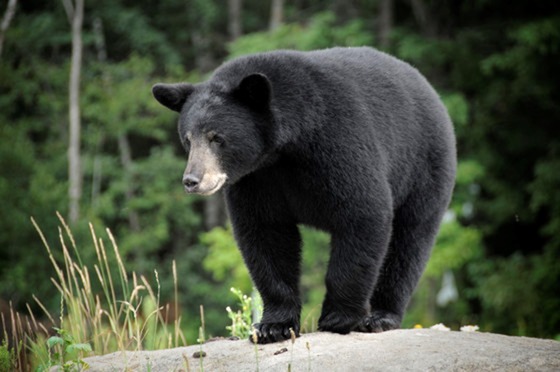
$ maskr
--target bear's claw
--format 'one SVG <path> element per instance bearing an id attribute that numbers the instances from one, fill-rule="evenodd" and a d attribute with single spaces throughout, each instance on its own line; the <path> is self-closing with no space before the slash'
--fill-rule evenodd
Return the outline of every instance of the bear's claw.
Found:
<path id="1" fill-rule="evenodd" d="M 370 315 L 364 317 L 354 330 L 359 332 L 372 333 L 377 333 L 400 328 L 401 321 L 401 317 L 396 314 L 384 311 L 375 311 Z"/>
<path id="2" fill-rule="evenodd" d="M 257 323 L 253 325 L 254 329 L 254 334 L 249 335 L 249 340 L 254 343 L 263 344 L 271 343 L 286 340 L 292 337 L 291 329 L 293 332 L 295 337 L 299 337 L 299 325 L 291 323 Z"/>

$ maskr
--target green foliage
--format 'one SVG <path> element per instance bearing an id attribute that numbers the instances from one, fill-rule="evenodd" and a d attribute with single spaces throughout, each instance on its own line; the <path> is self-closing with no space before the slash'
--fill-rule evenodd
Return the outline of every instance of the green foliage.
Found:
<path id="1" fill-rule="evenodd" d="M 547 249 L 553 250 L 557 253 L 560 252 L 560 217 L 560 193 L 556 192 L 560 189 L 560 159 L 555 158 L 555 153 L 557 155 L 560 143 L 550 147 L 550 155 L 546 158 L 538 162 L 535 167 L 535 177 L 528 189 L 532 191 L 531 206 L 532 211 L 537 211 L 546 208 L 550 210 L 550 220 L 542 227 L 541 232 L 549 238 Z"/>
<path id="2" fill-rule="evenodd" d="M 15 370 L 17 362 L 16 352 L 15 348 L 11 348 L 8 344 L 7 340 L 4 339 L 2 342 L 2 345 L 0 345 L 0 372 L 9 372 Z"/>
<path id="3" fill-rule="evenodd" d="M 217 227 L 205 233 L 201 234 L 200 238 L 202 243 L 208 248 L 208 253 L 203 262 L 204 268 L 212 273 L 214 279 L 221 282 L 227 281 L 226 283 L 242 292 L 247 293 L 251 291 L 252 286 L 248 271 L 244 263 L 232 233 L 231 226 L 226 227 L 228 228 Z"/>
<path id="4" fill-rule="evenodd" d="M 476 285 L 475 293 L 480 300 L 484 310 L 482 318 L 487 329 L 497 332 L 507 332 L 513 325 L 518 335 L 529 335 L 535 333 L 553 336 L 560 318 L 559 314 L 555 311 L 560 305 L 560 301 L 557 296 L 546 296 L 549 291 L 558 289 L 558 282 L 560 278 L 560 270 L 553 252 L 548 251 L 541 255 L 534 255 L 530 257 L 524 257 L 518 253 L 508 257 L 494 260 L 478 261 L 469 266 L 469 270 Z"/>
<path id="5" fill-rule="evenodd" d="M 88 343 L 76 343 L 71 335 L 63 329 L 58 328 L 54 328 L 58 335 L 50 337 L 46 342 L 50 353 L 52 353 L 52 359 L 50 364 L 39 368 L 46 370 L 53 366 L 59 365 L 63 371 L 83 370 L 89 368 L 89 366 L 86 362 L 82 360 L 83 356 L 92 352 L 92 346 Z"/>
<path id="6" fill-rule="evenodd" d="M 323 12 L 313 16 L 307 25 L 303 25 L 296 23 L 282 25 L 273 31 L 253 33 L 242 37 L 238 39 L 229 45 L 229 58 L 233 58 L 241 55 L 278 49 L 312 50 L 336 46 L 361 46 L 373 43 L 371 33 L 367 31 L 362 20 L 353 20 L 342 26 L 336 25 L 336 16 L 331 12 Z"/>
<path id="7" fill-rule="evenodd" d="M 403 27 L 397 27 L 393 34 L 395 54 L 404 60 L 411 62 L 418 66 L 419 65 L 432 71 L 432 69 L 443 65 L 448 61 L 450 53 L 453 53 L 453 44 L 447 40 L 429 38 Z M 421 72 L 425 73 L 424 68 Z"/>
<path id="8" fill-rule="evenodd" d="M 142 10 L 138 7 L 127 6 L 123 1 L 103 1 L 100 5 L 96 6 L 92 15 L 100 18 L 103 22 L 104 35 L 107 42 L 107 53 L 109 58 L 126 59 L 130 53 L 138 53 L 144 56 L 150 56 L 150 58 L 167 67 L 175 65 L 180 63 L 180 56 L 176 48 L 168 41 L 168 37 L 162 29 L 153 26 L 153 15 Z M 86 16 L 89 14 L 86 8 Z"/>
<path id="9" fill-rule="evenodd" d="M 426 268 L 424 275 L 428 278 L 441 278 L 446 270 L 457 270 L 464 267 L 468 263 L 482 256 L 481 238 L 479 231 L 473 228 L 461 226 L 455 218 L 449 217 L 450 218 L 442 223 L 435 247 L 433 248 L 432 255 Z"/>
<path id="10" fill-rule="evenodd" d="M 467 125 L 469 119 L 468 116 L 469 105 L 465 97 L 462 93 L 458 92 L 452 92 L 454 93 L 442 94 L 441 98 L 447 109 L 450 116 L 455 127 L 463 127 Z"/>
<path id="11" fill-rule="evenodd" d="M 301 226 L 300 231 L 303 241 L 301 290 L 303 299 L 302 314 L 302 322 L 301 327 L 302 331 L 309 332 L 316 331 L 319 317 L 320 317 L 321 307 L 326 291 L 324 283 L 330 250 L 330 235 L 324 232 Z"/>

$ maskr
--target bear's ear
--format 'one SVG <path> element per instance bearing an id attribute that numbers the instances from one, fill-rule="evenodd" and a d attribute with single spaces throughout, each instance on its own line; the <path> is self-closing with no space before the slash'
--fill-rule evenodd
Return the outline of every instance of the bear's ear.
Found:
<path id="1" fill-rule="evenodd" d="M 187 99 L 194 89 L 193 85 L 186 83 L 167 84 L 157 83 L 152 88 L 152 92 L 157 101 L 163 105 L 174 111 L 180 112 L 184 103 L 185 103 Z"/>
<path id="2" fill-rule="evenodd" d="M 255 73 L 247 76 L 242 79 L 238 86 L 234 91 L 234 95 L 239 99 L 250 107 L 258 111 L 267 110 L 269 106 L 272 94 L 272 89 L 271 84 L 267 76 L 259 73 Z"/>

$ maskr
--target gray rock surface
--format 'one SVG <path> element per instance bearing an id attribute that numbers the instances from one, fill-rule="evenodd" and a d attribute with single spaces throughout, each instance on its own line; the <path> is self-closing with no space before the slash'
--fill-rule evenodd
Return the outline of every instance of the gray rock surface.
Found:
<path id="1" fill-rule="evenodd" d="M 321 372 L 340 371 L 560 371 L 560 342 L 540 339 L 473 332 L 449 332 L 426 329 L 408 329 L 391 331 L 378 334 L 352 333 L 348 335 L 325 333 L 304 334 L 293 343 L 289 341 L 273 344 L 255 346 L 246 340 L 219 340 L 204 344 L 165 350 L 118 353 L 86 358 L 91 371 L 262 371 L 317 371 Z M 207 355 L 201 359 L 192 356 L 202 350 Z"/>

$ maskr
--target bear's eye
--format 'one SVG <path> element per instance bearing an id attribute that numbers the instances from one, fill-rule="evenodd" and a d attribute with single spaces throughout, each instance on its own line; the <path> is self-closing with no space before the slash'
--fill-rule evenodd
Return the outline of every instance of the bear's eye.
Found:
<path id="1" fill-rule="evenodd" d="M 190 150 L 191 134 L 191 132 L 187 132 L 185 136 L 183 137 L 182 138 L 181 142 L 183 146 L 187 152 Z"/>
<path id="2" fill-rule="evenodd" d="M 224 141 L 223 137 L 222 137 L 213 131 L 209 131 L 211 132 L 208 132 L 207 137 L 209 141 L 209 142 L 218 144 L 220 145 L 224 143 Z"/>
<path id="3" fill-rule="evenodd" d="M 191 143 L 190 136 L 185 136 L 183 139 L 182 143 L 185 150 L 189 151 L 191 147 Z"/>
<path id="4" fill-rule="evenodd" d="M 185 138 L 182 142 L 183 147 L 187 153 L 190 151 L 190 147 L 191 145 L 189 140 Z"/>

